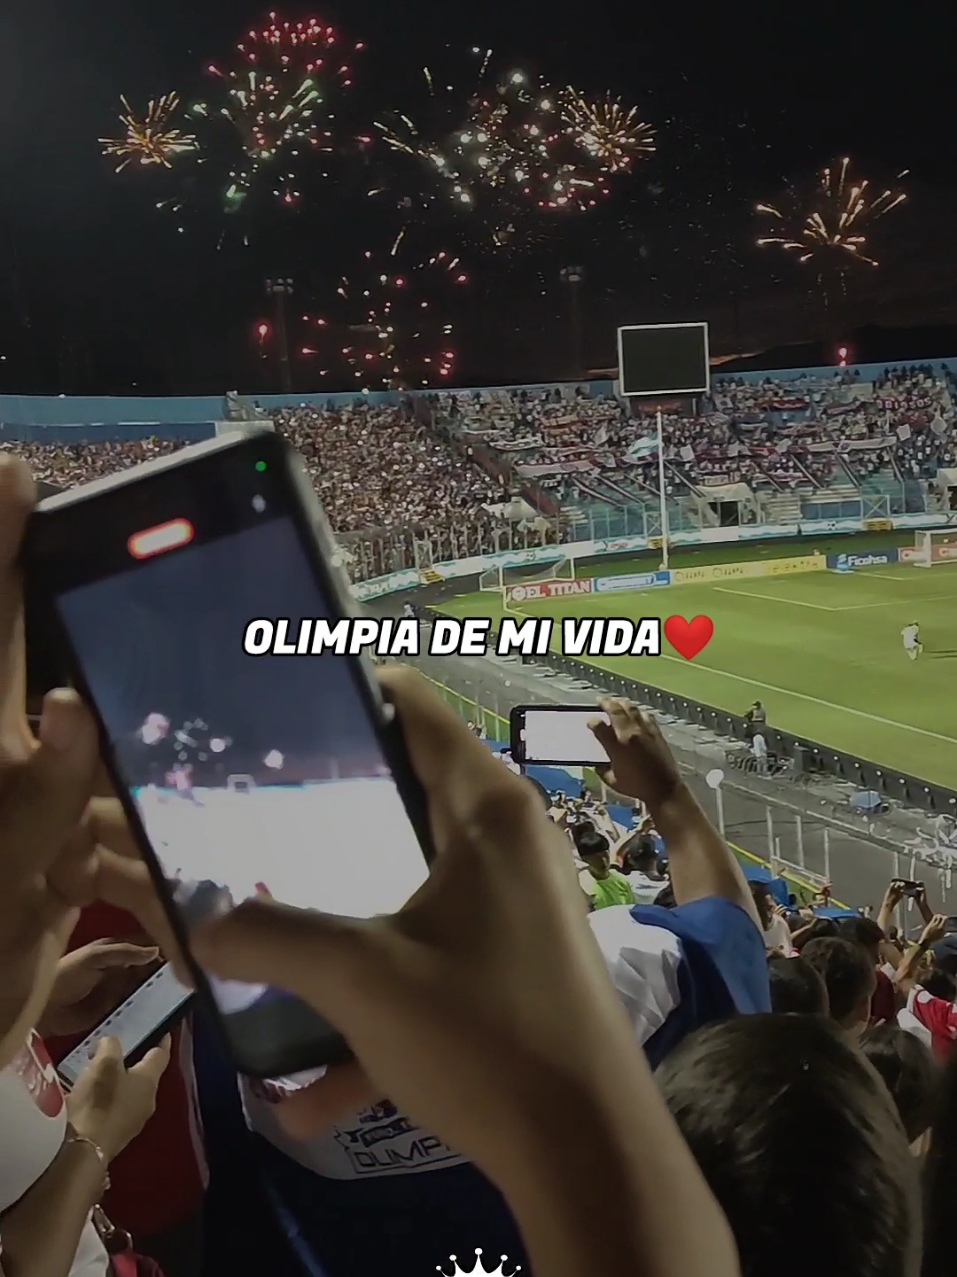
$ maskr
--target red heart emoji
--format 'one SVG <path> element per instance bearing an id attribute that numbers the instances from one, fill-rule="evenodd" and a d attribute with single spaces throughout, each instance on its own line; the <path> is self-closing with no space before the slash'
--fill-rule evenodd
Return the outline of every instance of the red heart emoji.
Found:
<path id="1" fill-rule="evenodd" d="M 714 633 L 714 624 L 710 617 L 699 615 L 689 622 L 683 617 L 675 615 L 665 621 L 664 629 L 666 638 L 679 654 L 687 660 L 692 660 L 709 645 Z"/>

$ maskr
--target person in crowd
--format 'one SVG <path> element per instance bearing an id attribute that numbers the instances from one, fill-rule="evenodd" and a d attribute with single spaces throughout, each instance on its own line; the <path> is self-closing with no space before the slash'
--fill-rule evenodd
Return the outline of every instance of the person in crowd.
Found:
<path id="1" fill-rule="evenodd" d="M 171 1033 L 171 1062 L 159 1080 L 154 1113 L 134 1140 L 116 1157 L 111 1174 L 111 1187 L 101 1203 L 112 1223 L 132 1234 L 137 1250 L 159 1262 L 165 1277 L 202 1277 L 203 1239 L 202 1218 L 207 1172 L 192 1053 L 192 1035 L 189 1017 Z M 128 913 L 96 901 L 83 910 L 69 942 L 69 960 L 97 947 L 107 953 L 117 948 L 100 938 L 127 935 L 138 945 L 148 940 L 138 922 Z M 53 1061 L 63 1059 L 102 1016 L 84 1025 L 74 1020 L 49 1020 L 46 1013 L 38 1027 Z M 111 988 L 112 1004 L 103 1008 L 104 1016 L 132 990 Z"/>
<path id="2" fill-rule="evenodd" d="M 659 905 L 610 908 L 591 914 L 589 921 L 636 1034 L 656 1065 L 683 1036 L 702 1024 L 733 1015 L 770 1010 L 770 994 L 765 950 L 753 897 L 740 866 L 683 781 L 676 762 L 654 718 L 628 702 L 610 698 L 600 702 L 608 721 L 595 721 L 591 727 L 612 763 L 602 770 L 602 779 L 612 791 L 644 803 L 666 845 L 674 908 Z"/>
<path id="3" fill-rule="evenodd" d="M 0 1150 L 0 1230 L 3 1270 L 14 1277 L 107 1277 L 110 1266 L 106 1243 L 110 1233 L 94 1212 L 110 1183 L 108 1171 L 115 1159 L 140 1132 L 153 1113 L 157 1088 L 171 1056 L 169 1038 L 131 1069 L 125 1069 L 118 1041 L 104 1039 L 69 1095 L 65 1097 L 40 1035 L 34 1031 L 27 1035 L 19 1052 L 0 1072 L 0 1127 L 4 1134 Z M 162 1192 L 162 1181 L 157 1182 L 155 1191 Z"/>
<path id="4" fill-rule="evenodd" d="M 631 885 L 635 904 L 653 904 L 662 890 L 667 884 L 667 877 L 659 870 L 659 853 L 654 839 L 648 833 L 633 833 L 620 847 L 621 871 Z"/>
<path id="5" fill-rule="evenodd" d="M 907 1001 L 898 1016 L 898 1025 L 921 1038 L 941 1061 L 947 1061 L 954 1052 L 954 1044 L 957 1038 L 957 979 L 933 965 L 932 948 L 944 933 L 947 918 L 937 914 L 926 925 L 918 941 L 904 958 L 898 971 L 897 986 Z"/>
<path id="6" fill-rule="evenodd" d="M 938 1108 L 942 1079 L 942 1068 L 928 1047 L 914 1035 L 890 1022 L 866 1031 L 861 1040 L 861 1047 L 865 1055 L 884 1080 L 893 1099 L 913 1152 L 918 1156 L 926 1153 L 929 1143 L 929 1133 Z"/>
<path id="7" fill-rule="evenodd" d="M 388 1120 L 394 1138 L 407 1122 L 436 1132 L 430 1145 L 469 1159 L 468 1172 L 479 1170 L 503 1192 L 522 1231 L 532 1269 L 543 1277 L 603 1274 L 738 1274 L 729 1233 L 699 1179 L 665 1115 L 644 1057 L 594 944 L 561 840 L 530 788 L 501 768 L 444 705 L 409 671 L 389 670 L 381 677 L 403 725 L 416 771 L 429 797 L 442 874 L 435 874 L 399 916 L 364 924 L 251 901 L 194 936 L 198 960 L 222 978 L 268 982 L 304 997 L 343 1031 L 362 1063 L 332 1067 L 322 1079 L 285 1100 L 276 1112 L 284 1128 L 303 1134 L 335 1125 L 343 1149 L 378 1146 L 360 1137 Z M 387 1179 L 358 1178 L 329 1195 L 329 1179 L 312 1177 L 313 1218 L 323 1198 L 345 1212 L 335 1241 L 331 1209 L 312 1235 L 321 1261 L 331 1273 L 359 1270 L 361 1254 L 381 1253 L 383 1215 L 358 1206 L 375 1198 L 385 1211 Z M 412 1277 L 411 1255 L 433 1254 L 448 1224 L 463 1226 L 463 1212 L 477 1243 L 484 1237 L 471 1194 L 480 1180 L 463 1175 L 446 1217 L 439 1170 L 421 1171 L 404 1197 L 405 1221 L 392 1237 L 391 1270 Z M 365 1095 L 353 1142 L 339 1115 Z M 589 1201 L 618 1220 L 616 1229 L 595 1231 Z M 549 1134 L 539 1156 L 538 1121 L 527 1108 L 531 1095 Z M 568 1219 L 553 1209 L 553 1191 L 561 1198 L 567 1186 Z M 513 909 L 516 880 L 530 899 L 520 912 Z M 592 1175 L 598 1163 L 616 1168 L 610 1182 Z M 587 1133 L 587 1164 L 574 1150 Z M 563 1113 L 558 1133 L 553 1122 L 556 1102 Z M 507 1132 L 529 1131 L 517 1145 Z M 764 951 L 752 920 L 758 955 Z M 512 1027 L 503 1041 L 502 1018 Z"/>
<path id="8" fill-rule="evenodd" d="M 742 1017 L 706 1027 L 685 1040 L 657 1070 L 656 1077 L 666 1102 L 733 1229 L 743 1274 L 759 1277 L 805 1277 L 810 1259 L 806 1246 L 795 1244 L 813 1218 L 813 1258 L 822 1273 L 860 1277 L 917 1277 L 920 1268 L 921 1218 L 917 1165 L 887 1088 L 878 1073 L 837 1025 L 818 1015 L 769 1015 Z"/>
<path id="9" fill-rule="evenodd" d="M 765 946 L 769 953 L 777 953 L 788 958 L 794 952 L 790 928 L 783 914 L 778 911 L 770 886 L 767 882 L 751 880 L 749 884 L 762 929 Z"/>
<path id="10" fill-rule="evenodd" d="M 898 1009 L 898 996 L 894 982 L 884 968 L 888 948 L 887 937 L 879 924 L 871 918 L 860 916 L 838 920 L 838 935 L 864 948 L 874 964 L 877 982 L 871 1005 L 870 1018 L 872 1024 L 894 1024 Z"/>
<path id="11" fill-rule="evenodd" d="M 870 1008 L 876 985 L 876 973 L 868 953 L 858 944 L 835 936 L 810 941 L 802 948 L 801 957 L 820 974 L 827 988 L 830 1018 L 852 1037 L 858 1038 L 868 1026 L 871 1016 Z"/>
<path id="12" fill-rule="evenodd" d="M 267 1089 L 243 1085 L 244 1105 L 281 1210 L 295 1207 L 286 1229 L 302 1243 L 304 1235 L 330 1277 L 359 1270 L 370 1248 L 385 1244 L 414 1271 L 428 1257 L 414 1246 L 436 1248 L 441 1236 L 479 1232 L 488 1247 L 519 1258 L 520 1243 L 504 1204 L 462 1154 L 424 1130 L 381 1093 L 345 1091 L 343 1107 L 354 1101 L 354 1112 L 328 1111 L 329 1077 L 275 1106 Z M 640 923 L 627 907 L 601 909 L 589 916 L 636 1039 L 655 1062 L 690 1028 L 710 1017 L 758 1006 L 767 995 L 764 949 L 752 920 L 743 924 L 731 907 L 730 955 L 722 947 L 722 904 L 690 899 L 683 910 L 643 909 Z M 656 809 L 666 812 L 678 831 L 683 823 L 668 801 L 686 802 L 671 792 L 676 766 L 657 729 L 628 733 L 634 707 L 614 703 L 616 714 L 624 715 L 623 742 L 615 748 L 616 770 L 627 793 L 649 794 Z M 709 828 L 697 827 L 690 839 L 675 843 L 688 898 L 698 890 L 737 890 L 737 880 L 725 882 L 723 857 L 729 854 Z M 618 945 L 616 926 L 610 942 L 600 922 L 615 913 L 627 929 L 624 944 Z M 584 824 L 573 826 L 578 841 L 603 837 Z M 744 967 L 748 955 L 759 967 L 752 989 Z M 357 1221 L 377 1218 L 375 1234 Z M 702 862 L 709 856 L 717 857 L 713 868 Z"/>
<path id="13" fill-rule="evenodd" d="M 825 938 L 832 938 L 837 936 L 837 925 L 835 919 L 815 916 L 791 932 L 791 942 L 795 952 L 801 954 L 805 946 L 813 940 Z"/>
<path id="14" fill-rule="evenodd" d="M 758 732 L 763 732 L 767 722 L 767 715 L 765 709 L 760 701 L 755 701 L 745 715 L 745 722 L 748 724 L 749 734 L 753 739 L 753 735 Z"/>
<path id="15" fill-rule="evenodd" d="M 820 973 L 816 968 L 799 956 L 785 957 L 778 954 L 771 954 L 768 961 L 771 1005 L 773 1012 L 780 1014 L 795 1014 L 830 1015 L 827 987 Z"/>
<path id="16" fill-rule="evenodd" d="M 762 776 L 767 776 L 769 772 L 769 762 L 767 742 L 763 731 L 755 728 L 751 736 L 751 752 L 754 759 L 757 773 Z"/>
<path id="17" fill-rule="evenodd" d="M 578 825 L 573 828 L 575 847 L 578 855 L 586 867 L 579 876 L 580 885 L 596 910 L 622 905 L 635 904 L 635 896 L 628 878 L 611 866 L 610 844 L 607 838 L 592 827 Z"/>
<path id="18" fill-rule="evenodd" d="M 198 960 L 222 979 L 274 984 L 302 996 L 342 1029 L 362 1063 L 337 1068 L 305 1092 L 311 1104 L 352 1091 L 387 1096 L 494 1183 L 512 1208 L 537 1274 L 560 1277 L 641 1272 L 655 1277 L 738 1277 L 739 1270 L 728 1226 L 662 1105 L 641 1051 L 593 943 L 564 845 L 530 788 L 498 765 L 479 741 L 408 671 L 383 674 L 385 691 L 396 704 L 416 769 L 428 795 L 441 866 L 398 918 L 356 923 L 256 900 L 196 932 Z M 132 911 L 185 976 L 176 942 L 115 802 L 91 798 L 97 767 L 97 734 L 91 718 L 73 692 L 47 697 L 35 746 L 18 699 L 17 548 L 32 494 L 20 466 L 0 463 L 0 605 L 7 641 L 0 669 L 0 699 L 6 731 L 0 811 L 7 833 L 0 865 L 0 933 L 6 978 L 0 1008 L 1 1064 L 18 1061 L 31 1026 L 48 1003 L 58 957 L 76 923 L 76 909 L 93 898 Z M 102 1165 L 121 1141 L 100 1128 L 62 1156 L 90 1167 L 82 1194 L 64 1194 L 58 1181 L 43 1213 L 4 1239 L 13 1272 L 58 1277 L 59 1265 L 15 1261 L 27 1238 L 66 1239 L 66 1212 L 75 1209 L 78 1235 L 102 1186 Z M 161 1071 L 163 1049 L 139 1070 L 123 1071 L 111 1045 L 104 1067 L 142 1094 L 148 1070 Z M 596 1209 L 611 1210 L 624 1225 L 595 1237 L 591 1220 Z M 596 1162 L 615 1168 L 612 1182 L 583 1189 Z M 526 884 L 521 914 L 513 910 L 515 881 Z M 389 1256 L 393 1272 L 412 1272 Z M 105 1087 L 92 1088 L 102 1108 Z"/>

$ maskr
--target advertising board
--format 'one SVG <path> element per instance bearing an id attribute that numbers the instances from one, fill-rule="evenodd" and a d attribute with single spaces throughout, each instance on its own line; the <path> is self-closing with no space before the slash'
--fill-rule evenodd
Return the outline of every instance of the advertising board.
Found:
<path id="1" fill-rule="evenodd" d="M 659 571 L 650 573 L 626 575 L 604 578 L 597 578 L 594 582 L 594 592 L 599 593 L 630 591 L 659 586 L 666 586 L 671 584 L 671 574 L 667 571 Z"/>
<path id="2" fill-rule="evenodd" d="M 554 580 L 521 584 L 506 588 L 506 604 L 519 604 L 547 600 L 553 598 L 576 597 L 593 593 L 593 581 L 590 577 L 577 580 Z"/>

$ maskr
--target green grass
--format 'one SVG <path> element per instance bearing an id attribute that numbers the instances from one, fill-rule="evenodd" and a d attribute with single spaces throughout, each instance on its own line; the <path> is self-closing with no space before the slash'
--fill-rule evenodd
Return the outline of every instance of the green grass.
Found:
<path id="1" fill-rule="evenodd" d="M 590 664 L 738 714 L 758 698 L 765 704 L 771 725 L 946 787 L 957 788 L 957 565 L 942 565 L 926 570 L 900 564 L 842 575 L 821 571 L 780 578 L 752 578 L 522 604 L 522 615 L 575 616 L 710 615 L 716 630 L 710 646 L 691 663 L 677 656 L 664 640 L 662 657 L 589 658 Z M 500 617 L 504 612 L 499 594 L 485 593 L 461 597 L 441 606 L 449 614 Z M 901 627 L 913 620 L 919 621 L 925 653 L 914 663 L 905 656 L 900 636 Z M 625 569 L 617 564 L 602 571 L 609 576 Z M 856 538 L 854 547 L 865 553 L 864 539 Z"/>

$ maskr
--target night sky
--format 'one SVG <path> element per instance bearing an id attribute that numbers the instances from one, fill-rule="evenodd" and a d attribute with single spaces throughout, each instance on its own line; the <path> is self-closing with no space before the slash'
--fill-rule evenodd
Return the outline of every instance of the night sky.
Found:
<path id="1" fill-rule="evenodd" d="M 591 367 L 610 362 L 617 323 L 709 318 L 718 351 L 746 351 L 817 336 L 832 322 L 815 300 L 808 275 L 784 255 L 757 249 L 753 205 L 845 153 L 881 190 L 907 168 L 908 203 L 884 222 L 874 243 L 882 265 L 852 285 L 839 321 L 902 324 L 957 319 L 953 289 L 957 203 L 952 137 L 957 108 L 953 20 L 944 1 L 917 0 L 887 21 L 861 0 L 821 9 L 813 6 L 581 3 L 572 0 L 418 1 L 406 4 L 335 4 L 277 9 L 283 19 L 318 15 L 369 49 L 357 59 L 348 117 L 366 127 L 389 107 L 401 109 L 421 98 L 421 66 L 456 68 L 471 45 L 493 48 L 498 59 L 588 92 L 610 89 L 637 107 L 657 131 L 658 152 L 615 186 L 614 196 L 595 212 L 570 218 L 527 252 L 501 258 L 466 250 L 471 284 L 455 302 L 459 383 L 560 376 L 569 360 L 566 300 L 557 276 L 564 265 L 584 266 L 585 353 Z M 265 210 L 248 247 L 212 203 L 187 210 L 184 233 L 156 207 L 154 172 L 115 174 L 96 139 L 115 134 L 121 93 L 137 105 L 172 89 L 193 100 L 203 92 L 205 64 L 224 59 L 248 26 L 265 18 L 266 6 L 238 0 L 122 5 L 118 0 L 7 0 L 0 25 L 0 391 L 184 393 L 272 389 L 276 371 L 257 356 L 253 328 L 268 315 L 265 275 L 285 272 L 296 278 L 295 318 L 324 305 L 332 283 L 365 248 L 386 249 L 402 222 L 394 203 L 366 198 L 367 175 L 354 166 L 310 187 L 299 211 Z M 428 223 L 412 228 L 424 243 L 455 248 L 453 229 Z M 296 389 L 347 388 L 319 382 L 314 363 L 296 356 Z"/>

